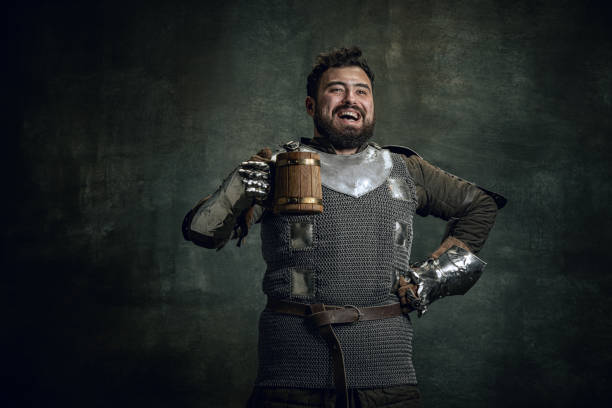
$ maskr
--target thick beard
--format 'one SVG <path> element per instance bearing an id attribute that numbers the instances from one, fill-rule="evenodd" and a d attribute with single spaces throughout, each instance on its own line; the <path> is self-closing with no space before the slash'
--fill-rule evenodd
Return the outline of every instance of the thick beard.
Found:
<path id="1" fill-rule="evenodd" d="M 330 142 L 335 149 L 350 149 L 359 147 L 372 138 L 375 125 L 375 120 L 374 118 L 370 124 L 364 124 L 361 130 L 350 127 L 340 129 L 333 127 L 333 117 L 330 122 L 324 119 L 317 108 L 313 118 L 315 126 L 319 134 Z"/>

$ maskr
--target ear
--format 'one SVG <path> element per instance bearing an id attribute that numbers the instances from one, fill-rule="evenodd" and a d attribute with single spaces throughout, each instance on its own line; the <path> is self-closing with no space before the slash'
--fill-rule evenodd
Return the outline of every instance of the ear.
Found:
<path id="1" fill-rule="evenodd" d="M 305 102 L 306 111 L 309 116 L 314 117 L 316 103 L 313 97 L 307 96 Z"/>

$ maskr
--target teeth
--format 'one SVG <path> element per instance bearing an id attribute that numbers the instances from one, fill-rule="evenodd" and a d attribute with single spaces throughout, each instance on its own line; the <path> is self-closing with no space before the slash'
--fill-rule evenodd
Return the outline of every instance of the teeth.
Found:
<path id="1" fill-rule="evenodd" d="M 356 120 L 358 119 L 358 114 L 354 112 L 350 111 L 343 111 L 345 112 L 341 112 L 339 116 L 342 117 L 348 116 L 349 117 Z"/>

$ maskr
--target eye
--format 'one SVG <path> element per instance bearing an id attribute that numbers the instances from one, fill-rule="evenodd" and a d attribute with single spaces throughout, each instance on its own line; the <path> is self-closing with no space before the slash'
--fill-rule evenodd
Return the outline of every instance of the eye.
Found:
<path id="1" fill-rule="evenodd" d="M 343 91 L 342 90 L 341 88 L 332 88 L 331 87 L 330 92 L 334 93 L 338 93 Z"/>
<path id="2" fill-rule="evenodd" d="M 358 94 L 362 95 L 366 95 L 369 93 L 366 90 L 362 89 L 361 89 L 357 91 Z"/>

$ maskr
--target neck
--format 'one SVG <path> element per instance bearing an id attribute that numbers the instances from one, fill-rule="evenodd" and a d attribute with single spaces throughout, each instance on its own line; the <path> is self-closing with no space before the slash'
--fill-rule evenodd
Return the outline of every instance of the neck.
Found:
<path id="1" fill-rule="evenodd" d="M 334 146 L 325 138 L 319 134 L 317 133 L 315 128 L 314 140 L 316 140 L 319 144 L 327 146 L 334 150 L 335 154 L 342 155 L 349 155 L 357 153 L 360 147 L 341 149 L 339 149 Z"/>
<path id="2" fill-rule="evenodd" d="M 343 155 L 349 155 L 357 153 L 358 148 L 342 149 L 337 149 L 334 147 L 336 154 Z"/>

